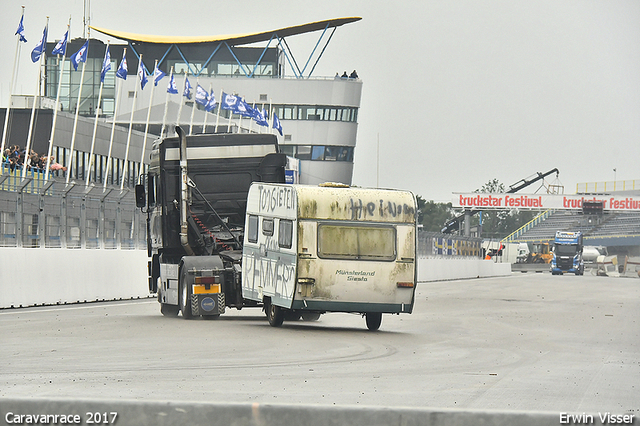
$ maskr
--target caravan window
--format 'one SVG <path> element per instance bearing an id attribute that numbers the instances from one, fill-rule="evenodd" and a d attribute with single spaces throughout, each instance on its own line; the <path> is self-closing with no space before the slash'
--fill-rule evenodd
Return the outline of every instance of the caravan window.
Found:
<path id="1" fill-rule="evenodd" d="M 258 238 L 258 217 L 254 215 L 250 215 L 248 219 L 248 223 L 247 236 L 249 242 L 253 243 L 257 242 Z"/>
<path id="2" fill-rule="evenodd" d="M 365 260 L 382 260 L 391 261 L 396 259 L 395 243 L 396 239 L 396 232 L 394 227 L 390 226 L 339 225 L 327 224 L 318 226 L 318 256 L 322 258 Z"/>
<path id="3" fill-rule="evenodd" d="M 279 247 L 286 248 L 292 248 L 292 241 L 293 221 L 289 220 L 280 219 L 279 224 L 279 230 L 278 241 Z"/>
<path id="4" fill-rule="evenodd" d="M 268 236 L 272 236 L 274 232 L 274 224 L 273 219 L 263 219 L 262 222 L 262 231 L 264 235 Z"/>

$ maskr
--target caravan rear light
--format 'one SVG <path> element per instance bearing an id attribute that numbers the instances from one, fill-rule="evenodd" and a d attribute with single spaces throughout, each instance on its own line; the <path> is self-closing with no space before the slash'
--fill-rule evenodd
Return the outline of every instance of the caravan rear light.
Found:
<path id="1" fill-rule="evenodd" d="M 400 288 L 412 288 L 414 287 L 414 283 L 412 282 L 397 282 L 397 287 Z"/>

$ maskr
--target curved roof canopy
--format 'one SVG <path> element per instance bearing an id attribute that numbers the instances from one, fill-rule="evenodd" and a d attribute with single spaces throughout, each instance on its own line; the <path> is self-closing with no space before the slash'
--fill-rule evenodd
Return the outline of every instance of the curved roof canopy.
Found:
<path id="1" fill-rule="evenodd" d="M 361 20 L 361 17 L 347 17 L 320 21 L 268 31 L 256 33 L 230 35 L 212 36 L 165 36 L 143 35 L 119 31 L 105 29 L 93 26 L 89 28 L 110 36 L 133 43 L 174 44 L 188 44 L 205 43 L 226 42 L 230 45 L 236 45 L 250 44 L 270 40 L 275 33 L 280 37 L 284 37 L 312 32 L 340 26 Z"/>

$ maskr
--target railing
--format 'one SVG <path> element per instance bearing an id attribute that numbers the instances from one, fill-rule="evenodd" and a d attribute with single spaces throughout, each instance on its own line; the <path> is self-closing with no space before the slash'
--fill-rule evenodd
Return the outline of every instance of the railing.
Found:
<path id="1" fill-rule="evenodd" d="M 625 180 L 623 181 L 606 181 L 602 182 L 580 183 L 576 184 L 576 193 L 580 194 L 589 193 L 597 193 L 619 191 L 625 191 L 640 190 L 640 180 Z"/>
<path id="2" fill-rule="evenodd" d="M 512 242 L 516 240 L 523 234 L 536 226 L 541 222 L 547 219 L 554 211 L 552 210 L 548 210 L 543 212 L 538 215 L 521 227 L 506 237 L 501 241 L 506 242 Z"/>
<path id="3" fill-rule="evenodd" d="M 71 183 L 67 185 L 64 178 L 51 178 L 46 182 L 41 172 L 31 172 L 23 179 L 19 172 L 0 175 L 0 247 L 88 249 L 146 249 L 146 219 L 135 205 L 134 193 L 126 188 L 121 192 L 118 187 L 109 185 L 105 190 L 100 186 Z"/>
<path id="4" fill-rule="evenodd" d="M 458 258 L 462 257 L 473 258 L 482 258 L 482 240 L 479 238 L 456 236 L 423 231 L 419 231 L 418 236 L 418 257 L 431 257 Z"/>

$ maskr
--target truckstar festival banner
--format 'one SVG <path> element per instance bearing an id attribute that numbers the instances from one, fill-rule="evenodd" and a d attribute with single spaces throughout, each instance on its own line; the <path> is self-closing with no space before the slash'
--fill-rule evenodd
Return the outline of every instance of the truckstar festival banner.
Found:
<path id="1" fill-rule="evenodd" d="M 478 210 L 499 209 L 525 209 L 540 210 L 557 209 L 578 210 L 583 208 L 583 202 L 602 202 L 603 210 L 608 211 L 640 211 L 640 197 L 603 195 L 595 196 L 572 195 L 530 194 L 525 195 L 505 193 L 453 193 L 452 206 L 456 208 L 466 208 Z"/>

